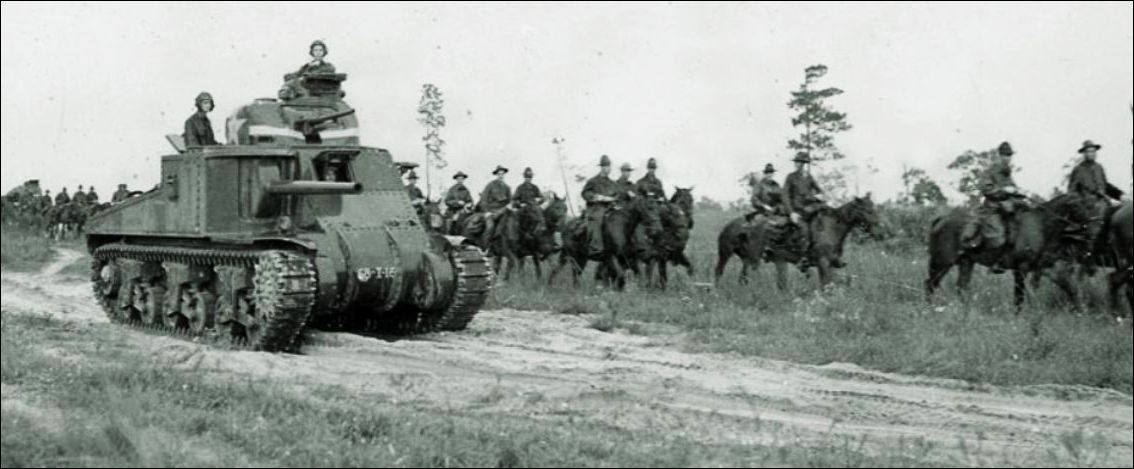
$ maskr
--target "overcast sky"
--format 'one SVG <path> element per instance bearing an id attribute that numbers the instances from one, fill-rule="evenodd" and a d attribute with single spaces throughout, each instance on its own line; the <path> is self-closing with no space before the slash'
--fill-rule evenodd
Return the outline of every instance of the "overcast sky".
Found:
<path id="1" fill-rule="evenodd" d="M 421 131 L 415 111 L 422 83 L 435 83 L 446 95 L 448 171 L 468 171 L 479 189 L 496 163 L 513 168 L 513 183 L 524 166 L 534 166 L 540 184 L 562 190 L 552 137 L 563 136 L 571 163 L 591 171 L 602 153 L 642 168 L 650 156 L 662 160 L 660 175 L 669 185 L 695 186 L 698 194 L 729 201 L 743 194 L 736 177 L 771 162 L 784 169 L 790 165 L 786 142 L 793 134 L 786 102 L 808 65 L 823 63 L 831 68 L 825 83 L 847 91 L 832 104 L 847 112 L 855 128 L 837 141 L 853 163 L 880 167 L 877 174 L 861 176 L 860 187 L 889 197 L 899 192 L 902 165 L 921 167 L 942 180 L 953 180 L 944 167 L 966 149 L 988 149 L 1007 139 L 1017 148 L 1023 188 L 1046 194 L 1063 179 L 1062 167 L 1088 137 L 1104 145 L 1100 158 L 1116 182 L 1130 186 L 1132 119 L 1129 107 L 1134 87 L 1134 3 L 802 4 L 476 4 L 260 4 L 2 4 L 2 132 L 0 184 L 5 191 L 29 178 L 41 178 L 49 188 L 93 184 L 107 197 L 117 182 L 148 188 L 158 181 L 158 156 L 171 152 L 162 135 L 179 132 L 198 92 L 208 89 L 218 101 L 212 120 L 219 137 L 226 115 L 253 98 L 274 96 L 283 75 L 305 63 L 308 43 L 317 38 L 327 41 L 330 61 L 347 74 L 347 101 L 358 110 L 364 144 L 390 149 L 399 160 L 422 160 Z"/>

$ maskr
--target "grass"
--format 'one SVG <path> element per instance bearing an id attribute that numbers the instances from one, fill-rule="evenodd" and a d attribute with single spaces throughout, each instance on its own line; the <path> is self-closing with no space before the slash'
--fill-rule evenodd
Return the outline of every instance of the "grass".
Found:
<path id="1" fill-rule="evenodd" d="M 2 334 L 2 381 L 5 388 L 0 437 L 0 467 L 210 467 L 214 466 L 353 467 L 586 467 L 797 466 L 820 467 L 935 467 L 956 462 L 936 459 L 933 447 L 915 438 L 895 445 L 880 454 L 864 455 L 857 440 L 833 437 L 827 444 L 806 447 L 788 443 L 780 447 L 711 445 L 669 434 L 632 432 L 570 417 L 526 417 L 524 412 L 487 413 L 471 409 L 441 409 L 353 394 L 333 384 L 299 393 L 277 383 L 213 374 L 201 370 L 171 369 L 132 350 L 113 326 L 80 326 L 38 316 L 0 314 Z M 1094 455 L 1089 438 L 1070 435 L 1064 443 L 1072 448 L 1054 460 L 1072 465 Z M 48 343 L 66 350 L 64 358 L 38 347 Z M 1036 455 L 1035 465 L 1047 461 L 1047 453 Z M 992 466 L 1009 461 L 982 461 Z"/>
<path id="2" fill-rule="evenodd" d="M 30 271 L 42 266 L 52 258 L 53 254 L 50 242 L 42 237 L 28 230 L 15 227 L 5 226 L 0 233 L 0 267 L 17 271 Z"/>
<path id="3" fill-rule="evenodd" d="M 693 284 L 708 282 L 716 260 L 716 233 L 735 216 L 724 212 L 699 213 L 688 251 L 698 271 L 692 280 L 680 272 L 667 292 L 646 291 L 633 284 L 626 293 L 614 294 L 596 287 L 588 271 L 579 290 L 565 288 L 566 276 L 551 288 L 533 278 L 517 278 L 498 289 L 489 307 L 550 310 L 570 314 L 594 314 L 594 328 L 605 331 L 617 327 L 613 317 L 624 323 L 659 323 L 687 333 L 695 350 L 764 357 L 811 364 L 850 363 L 876 370 L 1004 385 L 1062 384 L 1107 388 L 1129 394 L 1133 393 L 1134 347 L 1129 322 L 1119 325 L 1106 303 L 1102 278 L 1094 280 L 1084 288 L 1086 306 L 1074 309 L 1048 281 L 1035 292 L 1023 314 L 1017 315 L 1012 304 L 1011 275 L 996 276 L 980 271 L 967 298 L 946 290 L 931 305 L 924 300 L 921 285 L 926 275 L 924 250 L 909 249 L 908 243 L 870 243 L 848 246 L 849 282 L 823 291 L 793 270 L 790 291 L 781 293 L 774 286 L 774 268 L 764 265 L 748 287 L 737 284 L 739 262 L 734 259 L 720 288 L 706 291 Z"/>

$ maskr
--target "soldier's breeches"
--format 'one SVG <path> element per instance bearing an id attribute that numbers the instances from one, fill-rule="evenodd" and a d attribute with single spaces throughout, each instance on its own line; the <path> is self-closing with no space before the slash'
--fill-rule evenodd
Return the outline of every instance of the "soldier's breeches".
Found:
<path id="1" fill-rule="evenodd" d="M 587 209 L 588 239 L 589 247 L 591 254 L 598 254 L 603 252 L 604 248 L 602 226 L 605 213 L 605 208 L 601 207 L 592 207 Z"/>

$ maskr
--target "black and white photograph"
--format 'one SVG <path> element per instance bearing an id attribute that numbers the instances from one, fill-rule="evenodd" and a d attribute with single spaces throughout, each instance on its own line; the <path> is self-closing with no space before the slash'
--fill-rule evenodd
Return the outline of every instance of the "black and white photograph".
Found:
<path id="1" fill-rule="evenodd" d="M 1024 467 L 1133 467 L 1134 457 L 1134 2 L 283 2 L 3 2 L 0 6 L 0 235 L 0 467 L 488 467 Z"/>

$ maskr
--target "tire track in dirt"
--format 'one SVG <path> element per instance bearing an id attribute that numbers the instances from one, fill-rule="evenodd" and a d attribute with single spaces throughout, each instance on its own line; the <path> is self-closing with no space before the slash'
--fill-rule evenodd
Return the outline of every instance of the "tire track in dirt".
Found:
<path id="1" fill-rule="evenodd" d="M 586 318 L 512 310 L 482 312 L 467 331 L 396 341 L 339 333 L 313 333 L 303 356 L 221 351 L 178 340 L 146 335 L 105 324 L 84 283 L 57 277 L 60 266 L 32 275 L 3 273 L 3 309 L 45 313 L 112 333 L 171 367 L 203 371 L 220 379 L 255 377 L 306 393 L 327 385 L 340 386 L 359 399 L 393 400 L 407 405 L 548 420 L 590 421 L 630 431 L 660 432 L 708 443 L 778 445 L 828 445 L 861 440 L 867 453 L 884 454 L 913 440 L 934 444 L 934 457 L 944 461 L 1010 462 L 1023 465 L 1043 463 L 1050 452 L 1061 453 L 1063 436 L 1081 431 L 1105 447 L 1099 464 L 1130 467 L 1133 461 L 1134 413 L 1130 397 L 1117 392 L 1076 387 L 1044 386 L 1011 388 L 872 372 L 843 364 L 820 367 L 727 355 L 686 353 L 680 336 L 646 337 L 592 330 Z"/>

